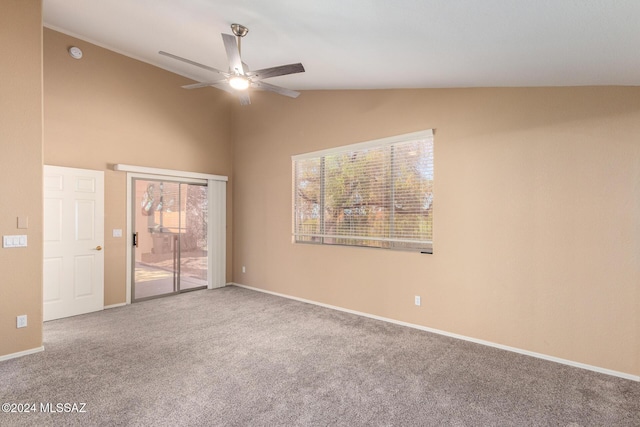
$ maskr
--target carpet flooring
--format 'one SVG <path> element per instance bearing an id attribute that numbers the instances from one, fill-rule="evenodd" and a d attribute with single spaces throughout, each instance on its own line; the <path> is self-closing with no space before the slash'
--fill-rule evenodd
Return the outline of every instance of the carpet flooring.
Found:
<path id="1" fill-rule="evenodd" d="M 44 352 L 0 362 L 0 403 L 36 404 L 35 413 L 0 413 L 0 426 L 455 426 L 640 426 L 640 383 L 584 370 L 232 286 L 221 289 L 198 291 L 45 323 L 44 328 Z"/>

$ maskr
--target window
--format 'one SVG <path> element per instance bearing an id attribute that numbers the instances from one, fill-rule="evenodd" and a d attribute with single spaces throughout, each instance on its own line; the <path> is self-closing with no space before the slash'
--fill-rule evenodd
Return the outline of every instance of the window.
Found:
<path id="1" fill-rule="evenodd" d="M 295 242 L 304 243 L 348 245 L 432 252 L 433 187 L 433 132 L 430 130 L 300 155 L 292 156 L 293 176 L 293 234 Z"/>

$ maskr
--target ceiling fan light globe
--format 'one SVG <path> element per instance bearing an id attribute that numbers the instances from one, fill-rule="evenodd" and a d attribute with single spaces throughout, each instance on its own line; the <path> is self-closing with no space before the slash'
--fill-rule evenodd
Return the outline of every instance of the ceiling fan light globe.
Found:
<path id="1" fill-rule="evenodd" d="M 229 84 L 233 89 L 240 90 L 246 90 L 249 86 L 249 81 L 247 78 L 239 76 L 235 76 L 229 79 Z"/>

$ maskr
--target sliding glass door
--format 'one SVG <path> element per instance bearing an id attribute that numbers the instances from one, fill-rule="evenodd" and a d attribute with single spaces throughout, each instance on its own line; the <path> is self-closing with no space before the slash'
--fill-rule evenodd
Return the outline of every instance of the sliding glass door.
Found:
<path id="1" fill-rule="evenodd" d="M 134 233 L 133 245 L 132 300 L 137 301 L 186 291 L 206 288 L 208 276 L 207 235 L 208 202 L 206 185 L 174 181 L 147 179 L 133 179 L 133 203 L 132 222 Z"/>

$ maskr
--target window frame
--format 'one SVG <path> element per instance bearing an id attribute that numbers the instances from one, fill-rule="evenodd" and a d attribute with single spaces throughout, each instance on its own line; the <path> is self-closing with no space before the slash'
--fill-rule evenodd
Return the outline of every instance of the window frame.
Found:
<path id="1" fill-rule="evenodd" d="M 400 164 L 394 162 L 395 147 L 398 144 L 427 139 L 431 141 L 431 155 L 430 159 L 431 181 L 432 185 L 434 181 L 433 160 L 434 143 L 433 139 L 434 133 L 433 129 L 426 130 L 358 143 L 291 156 L 292 164 L 292 243 L 324 245 L 335 246 L 335 245 L 411 251 L 425 253 L 433 253 L 433 239 L 431 233 L 431 240 L 425 240 L 406 238 L 378 237 L 368 236 L 348 236 L 337 234 L 326 235 L 325 224 L 326 170 L 325 163 L 327 157 L 385 147 L 390 147 L 390 158 L 387 163 L 393 178 L 394 169 Z M 318 233 L 305 233 L 297 232 L 296 228 L 298 221 L 296 208 L 298 189 L 298 165 L 302 160 L 320 160 L 318 176 L 319 180 L 318 215 Z M 326 238 L 340 240 L 381 241 L 389 242 L 389 247 L 384 247 L 361 244 L 338 243 L 334 242 L 327 243 Z M 395 209 L 391 209 L 389 213 L 390 217 L 388 221 L 389 226 L 393 228 Z M 433 197 L 427 209 L 431 209 L 431 227 L 433 227 Z M 391 201 L 394 201 L 396 186 L 392 184 L 390 192 Z M 319 241 L 300 240 L 301 237 L 315 238 Z M 404 247 L 402 245 L 415 245 L 412 247 Z M 433 196 L 434 191 L 432 186 L 431 195 Z"/>

